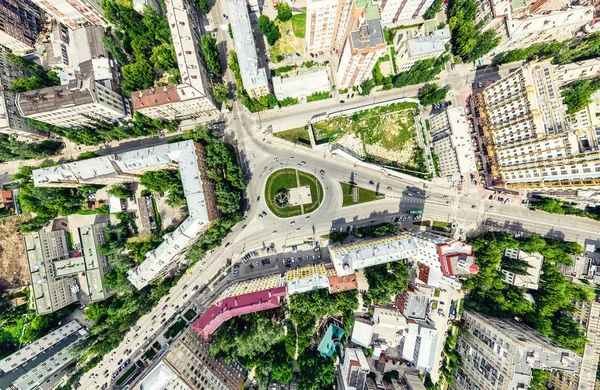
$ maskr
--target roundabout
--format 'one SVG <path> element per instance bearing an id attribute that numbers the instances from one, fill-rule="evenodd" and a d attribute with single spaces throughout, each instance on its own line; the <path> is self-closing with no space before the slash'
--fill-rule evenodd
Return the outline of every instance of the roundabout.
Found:
<path id="1" fill-rule="evenodd" d="M 307 172 L 290 168 L 284 168 L 273 172 L 267 179 L 265 187 L 265 202 L 272 213 L 276 216 L 282 218 L 288 218 L 311 213 L 318 209 L 323 200 L 324 194 L 323 187 L 319 180 L 313 175 Z"/>

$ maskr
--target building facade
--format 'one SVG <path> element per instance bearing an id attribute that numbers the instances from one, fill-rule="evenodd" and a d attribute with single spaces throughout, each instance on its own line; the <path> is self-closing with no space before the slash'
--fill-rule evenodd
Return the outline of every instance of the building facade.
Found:
<path id="1" fill-rule="evenodd" d="M 43 30 L 44 16 L 42 11 L 33 3 L 29 0 L 7 0 L 0 3 L 0 45 L 9 49 L 17 54 L 23 54 L 34 50 L 34 44 L 39 34 Z"/>
<path id="2" fill-rule="evenodd" d="M 257 47 L 251 25 L 248 9 L 248 5 L 246 0 L 228 0 L 229 19 L 238 61 L 243 87 L 250 98 L 257 98 L 268 95 L 270 92 L 269 84 L 265 67 L 261 67 L 260 59 L 257 53 Z"/>
<path id="3" fill-rule="evenodd" d="M 395 47 L 397 55 L 396 63 L 400 72 L 405 72 L 411 69 L 415 62 L 431 58 L 437 58 L 446 52 L 446 45 L 450 40 L 450 29 L 447 27 L 422 37 L 414 37 L 410 30 L 399 32 L 395 42 Z"/>
<path id="4" fill-rule="evenodd" d="M 349 33 L 341 53 L 337 72 L 338 88 L 345 88 L 358 86 L 364 81 L 372 77 L 372 70 L 379 58 L 386 54 L 387 48 L 383 34 L 383 29 L 380 22 L 380 17 L 378 7 L 365 1 L 364 8 L 361 9 L 360 15 L 351 19 L 349 27 Z M 356 8 L 362 7 L 363 3 L 359 3 Z"/>
<path id="5" fill-rule="evenodd" d="M 38 6 L 62 24 L 70 28 L 74 29 L 88 24 L 108 27 L 109 23 L 105 17 L 100 2 L 96 0 L 33 0 Z"/>
<path id="6" fill-rule="evenodd" d="M 56 126 L 68 128 L 79 127 L 92 123 L 94 118 L 109 121 L 130 118 L 130 107 L 129 100 L 107 87 L 88 78 L 83 80 L 73 80 L 66 85 L 45 88 L 28 92 L 18 93 L 16 97 L 16 105 L 20 115 L 24 117 L 33 119 Z"/>
<path id="7" fill-rule="evenodd" d="M 345 38 L 345 34 L 352 7 L 352 1 L 346 0 L 309 0 L 307 5 L 306 28 L 305 36 L 306 38 L 306 51 L 311 53 L 323 51 L 330 51 L 340 47 Z"/>
<path id="8" fill-rule="evenodd" d="M 560 90 L 561 81 L 554 76 L 554 67 L 548 62 L 539 62 L 526 65 L 486 88 L 482 93 L 475 95 L 475 110 L 478 122 L 483 134 L 484 145 L 487 156 L 490 185 L 503 187 L 545 190 L 588 187 L 593 189 L 600 184 L 600 150 L 596 130 L 592 127 L 576 126 L 576 131 L 568 121 Z"/>
<path id="9" fill-rule="evenodd" d="M 331 91 L 331 86 L 327 72 L 324 70 L 320 70 L 315 72 L 309 72 L 290 77 L 283 77 L 277 76 L 272 78 L 274 93 L 278 100 L 282 100 L 288 98 L 293 98 L 302 100 L 315 93 L 322 92 L 327 92 Z"/>
<path id="10" fill-rule="evenodd" d="M 204 33 L 198 7 L 193 1 L 183 0 L 170 0 L 166 2 L 167 15 L 181 79 L 180 84 L 133 92 L 131 96 L 133 110 L 155 119 L 173 119 L 207 118 L 217 115 L 219 111 L 214 100 L 211 82 L 201 52 L 200 36 Z"/>
<path id="11" fill-rule="evenodd" d="M 526 389 L 530 384 L 532 376 L 532 368 L 547 370 L 559 370 L 567 372 L 578 372 L 582 362 L 582 358 L 573 352 L 558 345 L 527 326 L 513 320 L 492 318 L 475 312 L 465 310 L 463 316 L 463 327 L 459 333 L 457 340 L 456 350 L 462 358 L 462 364 L 456 373 L 453 383 L 450 388 L 454 390 L 509 390 L 522 388 Z"/>
<path id="12" fill-rule="evenodd" d="M 403 24 L 414 24 L 423 20 L 423 16 L 434 0 L 378 0 L 373 2 L 379 7 L 381 14 L 381 24 L 385 27 L 391 27 Z"/>

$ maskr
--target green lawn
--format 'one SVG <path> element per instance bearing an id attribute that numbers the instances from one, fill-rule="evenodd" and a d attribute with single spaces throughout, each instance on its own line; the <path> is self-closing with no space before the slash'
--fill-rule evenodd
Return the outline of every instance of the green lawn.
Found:
<path id="1" fill-rule="evenodd" d="M 431 226 L 433 230 L 442 231 L 449 231 L 451 228 L 452 224 L 450 223 L 439 221 L 433 221 Z"/>
<path id="2" fill-rule="evenodd" d="M 345 183 L 339 182 L 342 188 L 343 198 L 343 202 L 342 207 L 363 203 L 374 201 L 383 198 L 385 194 L 378 193 L 374 191 L 360 187 L 358 187 Z M 358 188 L 358 202 L 354 202 L 353 192 L 353 188 Z"/>
<path id="3" fill-rule="evenodd" d="M 292 22 L 294 35 L 298 38 L 305 38 L 306 17 L 306 13 L 302 14 L 293 15 L 291 20 Z"/>
<path id="4" fill-rule="evenodd" d="M 179 333 L 185 326 L 186 325 L 186 321 L 182 319 L 179 319 L 176 323 L 169 328 L 165 334 L 165 338 L 169 339 L 173 337 Z"/>
<path id="5" fill-rule="evenodd" d="M 286 218 L 301 215 L 303 210 L 299 205 L 295 206 L 288 205 L 283 207 L 276 207 L 274 199 L 276 194 L 281 191 L 287 190 L 298 187 L 295 169 L 280 169 L 271 174 L 267 180 L 265 191 L 265 199 L 270 210 L 277 216 L 281 218 Z M 322 186 L 316 177 L 308 173 L 302 171 L 298 171 L 300 186 L 310 186 L 313 203 L 304 205 L 304 210 L 305 214 L 316 210 L 323 199 L 324 194 Z"/>
<path id="6" fill-rule="evenodd" d="M 0 359 L 5 357 L 18 350 L 19 344 L 19 340 L 24 325 L 26 321 L 26 316 L 20 316 L 16 317 L 14 321 L 7 324 L 3 324 L 0 330 L 0 341 L 3 345 L 3 347 L 0 351 Z"/>
<path id="7" fill-rule="evenodd" d="M 295 129 L 286 130 L 281 132 L 273 133 L 274 136 L 288 141 L 294 143 L 301 143 L 310 146 L 310 141 L 308 131 L 305 127 L 293 128 Z"/>
<path id="8" fill-rule="evenodd" d="M 188 321 L 189 321 L 193 320 L 196 315 L 196 312 L 194 310 L 190 309 L 184 313 L 183 317 Z"/>
<path id="9" fill-rule="evenodd" d="M 133 365 L 115 382 L 117 384 L 115 385 L 120 385 L 126 381 L 132 374 L 136 369 L 137 366 L 135 364 L 131 364 Z"/>

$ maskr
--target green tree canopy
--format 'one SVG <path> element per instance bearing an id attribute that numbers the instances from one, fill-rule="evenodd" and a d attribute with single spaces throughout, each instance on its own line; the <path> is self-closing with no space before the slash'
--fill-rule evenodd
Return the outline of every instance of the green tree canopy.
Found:
<path id="1" fill-rule="evenodd" d="M 278 19 L 283 22 L 290 20 L 292 17 L 292 12 L 291 7 L 288 3 L 284 2 L 278 2 L 276 6 L 277 10 L 277 19 Z"/>
<path id="2" fill-rule="evenodd" d="M 116 196 L 117 197 L 121 199 L 127 199 L 133 196 L 133 191 L 130 185 L 122 184 L 116 184 L 118 185 L 114 185 L 106 192 L 110 195 Z"/>
<path id="3" fill-rule="evenodd" d="M 363 269 L 369 285 L 369 288 L 367 295 L 369 299 L 375 303 L 382 305 L 392 303 L 395 296 L 404 291 L 407 287 L 407 282 L 409 278 L 408 270 L 408 266 L 405 261 L 399 259 L 399 261 L 383 264 L 376 266 Z"/>
<path id="4" fill-rule="evenodd" d="M 419 92 L 418 96 L 420 103 L 425 106 L 443 102 L 446 100 L 446 95 L 450 88 L 449 84 L 441 88 L 436 84 L 434 83 L 422 88 Z"/>
<path id="5" fill-rule="evenodd" d="M 123 76 L 123 80 L 121 87 L 126 94 L 130 94 L 135 91 L 151 88 L 154 84 L 154 73 L 151 65 L 146 60 L 139 60 L 134 63 L 123 66 L 121 70 Z"/>
<path id="6" fill-rule="evenodd" d="M 269 17 L 263 14 L 259 17 L 258 22 L 258 26 L 261 33 L 266 37 L 268 42 L 270 46 L 274 45 L 280 37 L 280 33 L 279 30 L 273 21 L 270 20 Z"/>
<path id="7" fill-rule="evenodd" d="M 220 77 L 222 74 L 222 70 L 220 60 L 220 55 L 218 46 L 216 41 L 211 34 L 206 34 L 201 37 L 201 49 L 208 68 L 215 76 Z"/>

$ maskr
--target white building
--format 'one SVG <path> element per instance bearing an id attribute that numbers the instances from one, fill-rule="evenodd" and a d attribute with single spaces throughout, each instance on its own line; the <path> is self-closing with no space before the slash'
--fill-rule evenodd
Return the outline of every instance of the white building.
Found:
<path id="1" fill-rule="evenodd" d="M 366 80 L 372 78 L 372 71 L 378 59 L 387 53 L 387 46 L 385 42 L 378 7 L 369 2 L 358 18 L 353 18 L 350 26 L 350 31 L 340 57 L 337 74 L 338 88 L 348 88 L 354 86 L 358 86 Z"/>
<path id="2" fill-rule="evenodd" d="M 453 107 L 448 109 L 432 118 L 430 122 L 431 123 L 432 143 L 434 151 L 437 157 L 441 176 L 452 177 L 467 176 L 471 173 L 477 172 L 477 168 L 469 131 L 469 125 L 462 107 Z"/>
<path id="3" fill-rule="evenodd" d="M 381 14 L 381 22 L 384 27 L 392 27 L 402 25 L 402 24 L 407 25 L 418 23 L 423 21 L 423 16 L 434 0 L 377 0 L 373 2 L 379 6 Z"/>
<path id="4" fill-rule="evenodd" d="M 82 80 L 73 80 L 66 85 L 45 88 L 28 92 L 16 94 L 16 105 L 21 116 L 29 118 L 60 127 L 79 127 L 93 122 L 89 117 L 110 121 L 125 119 L 130 117 L 130 108 L 128 99 L 124 99 L 121 95 L 89 78 Z"/>
<path id="5" fill-rule="evenodd" d="M 396 53 L 397 53 L 396 61 L 399 72 L 410 71 L 415 62 L 431 58 L 436 58 L 442 55 L 446 50 L 446 46 L 450 40 L 450 29 L 447 27 L 436 31 L 429 35 L 412 38 L 412 33 L 410 30 L 398 32 L 395 44 Z"/>
<path id="6" fill-rule="evenodd" d="M 328 289 L 330 285 L 328 277 L 329 274 L 334 274 L 333 270 L 329 271 L 321 264 L 293 269 L 285 273 L 285 278 L 287 294 L 290 295 L 303 293 L 319 289 Z"/>
<path id="7" fill-rule="evenodd" d="M 205 152 L 202 146 L 190 140 L 152 147 L 45 168 L 33 170 L 34 186 L 53 187 L 75 187 L 85 184 L 112 184 L 131 180 L 148 171 L 179 168 L 188 209 L 188 217 L 172 232 L 165 235 L 162 244 L 152 251 L 148 252 L 143 263 L 136 268 L 128 271 L 128 278 L 135 287 L 140 289 L 178 265 L 185 251 L 209 226 L 211 222 L 219 216 L 214 189 L 214 184 L 206 175 Z"/>
<path id="8" fill-rule="evenodd" d="M 33 390 L 54 388 L 66 373 L 66 367 L 75 361 L 74 355 L 69 351 L 70 347 L 87 335 L 86 330 L 76 321 L 71 321 L 18 351 L 8 356 L 0 361 L 0 389 Z"/>
<path id="9" fill-rule="evenodd" d="M 364 389 L 367 376 L 370 372 L 369 364 L 361 348 L 351 348 L 345 347 L 344 352 L 343 363 L 340 365 L 339 378 L 342 385 L 340 390 L 362 390 Z"/>
<path id="10" fill-rule="evenodd" d="M 336 41 L 340 47 L 346 35 L 347 24 L 350 17 L 353 2 L 346 0 L 308 0 L 307 7 L 306 34 L 305 32 L 306 46 L 306 52 L 312 52 L 329 51 L 336 48 Z"/>
<path id="11" fill-rule="evenodd" d="M 160 119 L 172 119 L 206 118 L 218 115 L 219 111 L 214 101 L 211 83 L 201 54 L 200 38 L 203 32 L 199 14 L 198 6 L 191 1 L 185 0 L 168 0 L 167 5 L 167 15 L 181 79 L 180 84 L 133 92 L 131 96 L 134 111 L 138 111 L 151 118 Z"/>
<path id="12" fill-rule="evenodd" d="M 412 322 L 408 324 L 408 330 L 404 340 L 402 351 L 402 358 L 413 363 L 416 369 L 423 371 L 431 371 L 433 367 L 437 364 L 436 360 L 438 356 L 436 352 L 437 348 L 439 333 L 434 327 L 423 322 Z"/>
<path id="13" fill-rule="evenodd" d="M 514 272 L 510 270 L 502 268 L 501 271 L 503 277 L 502 281 L 509 284 L 522 288 L 533 290 L 537 290 L 539 286 L 539 282 L 544 258 L 541 254 L 537 253 L 529 254 L 518 249 L 507 248 L 505 251 L 504 256 L 510 259 L 525 262 L 527 266 L 524 274 Z"/>
<path id="14" fill-rule="evenodd" d="M 506 18 L 502 35 L 502 40 L 498 46 L 493 50 L 493 53 L 500 53 L 512 50 L 525 48 L 538 43 L 546 43 L 564 41 L 573 38 L 575 32 L 579 30 L 593 19 L 594 7 L 590 6 L 574 7 L 563 10 L 550 12 L 542 14 L 535 14 L 525 17 L 517 19 Z"/>
<path id="15" fill-rule="evenodd" d="M 139 390 L 192 390 L 174 371 L 165 361 L 161 360 L 147 375 L 143 377 L 139 385 Z"/>
<path id="16" fill-rule="evenodd" d="M 272 78 L 274 93 L 278 100 L 282 100 L 286 98 L 294 98 L 300 100 L 306 99 L 306 97 L 318 92 L 330 91 L 331 87 L 326 69 L 317 71 L 304 73 L 297 76 L 283 78 L 278 76 Z"/>
<path id="17" fill-rule="evenodd" d="M 259 58 L 257 52 L 257 46 L 255 42 L 248 11 L 248 5 L 246 0 L 228 0 L 229 19 L 242 80 L 243 86 L 250 98 L 256 98 L 270 94 L 268 79 L 265 68 L 260 66 Z"/>
<path id="18" fill-rule="evenodd" d="M 74 29 L 84 25 L 99 25 L 104 27 L 108 27 L 109 23 L 104 16 L 102 7 L 99 0 L 31 0 L 47 13 L 62 24 L 70 28 Z"/>
<path id="19" fill-rule="evenodd" d="M 600 57 L 596 57 L 588 60 L 580 61 L 562 65 L 556 65 L 554 68 L 554 74 L 557 80 L 565 84 L 575 81 L 588 78 L 599 77 L 600 75 Z"/>

